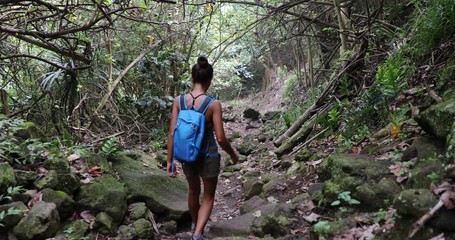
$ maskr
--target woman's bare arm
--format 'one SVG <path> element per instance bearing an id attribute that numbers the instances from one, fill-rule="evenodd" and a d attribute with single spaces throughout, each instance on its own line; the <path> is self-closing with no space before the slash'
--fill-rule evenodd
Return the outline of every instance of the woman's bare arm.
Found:
<path id="1" fill-rule="evenodd" d="M 178 97 L 176 97 L 173 104 L 172 111 L 172 115 L 171 119 L 168 133 L 167 152 L 167 174 L 170 176 L 176 176 L 173 172 L 172 166 L 173 150 L 173 139 L 175 127 L 175 123 L 176 123 L 179 110 L 178 103 L 179 105 Z"/>
<path id="2" fill-rule="evenodd" d="M 231 146 L 225 134 L 223 125 L 222 116 L 222 110 L 221 103 L 217 100 L 216 100 L 210 105 L 213 109 L 212 121 L 213 123 L 214 129 L 218 144 L 222 147 L 221 148 L 229 154 L 234 164 L 236 164 L 238 160 L 238 156 L 234 150 Z"/>

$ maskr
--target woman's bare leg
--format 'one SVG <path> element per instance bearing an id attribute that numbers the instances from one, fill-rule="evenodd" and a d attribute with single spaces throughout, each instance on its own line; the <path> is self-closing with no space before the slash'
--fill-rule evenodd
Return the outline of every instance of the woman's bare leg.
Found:
<path id="1" fill-rule="evenodd" d="M 194 234 L 196 235 L 200 235 L 203 231 L 206 224 L 210 216 L 214 204 L 214 200 L 218 178 L 216 176 L 215 178 L 203 179 L 204 190 L 203 199 L 199 209 L 196 227 Z"/>
<path id="2" fill-rule="evenodd" d="M 189 185 L 188 201 L 188 205 L 190 213 L 192 220 L 193 223 L 196 223 L 198 220 L 198 213 L 200 209 L 199 197 L 200 195 L 201 190 L 201 186 L 200 177 L 198 176 L 193 176 L 191 177 L 187 177 L 187 181 Z"/>

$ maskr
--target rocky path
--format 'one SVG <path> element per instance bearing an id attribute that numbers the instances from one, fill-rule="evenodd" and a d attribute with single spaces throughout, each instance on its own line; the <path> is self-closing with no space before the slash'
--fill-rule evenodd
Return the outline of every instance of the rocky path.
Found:
<path id="1" fill-rule="evenodd" d="M 232 144 L 238 151 L 241 157 L 238 164 L 232 165 L 229 157 L 224 151 L 220 151 L 222 158 L 222 172 L 219 178 L 214 208 L 206 229 L 206 235 L 211 239 L 233 239 L 228 235 L 236 235 L 250 238 L 269 237 L 273 238 L 272 233 L 278 230 L 280 236 L 285 235 L 287 239 L 302 239 L 307 237 L 309 224 L 301 218 L 312 210 L 311 200 L 305 201 L 308 197 L 308 185 L 315 181 L 310 177 L 305 178 L 303 174 L 286 174 L 287 170 L 291 165 L 291 161 L 287 159 L 278 160 L 273 152 L 274 148 L 271 140 L 264 135 L 264 124 L 259 120 L 244 118 L 240 112 L 228 111 L 225 115 L 225 127 L 226 133 Z M 258 224 L 244 219 L 252 215 L 259 219 L 262 212 L 268 212 L 272 215 L 287 207 L 292 205 L 292 210 L 286 210 L 276 216 L 282 216 L 287 223 L 275 229 L 270 230 L 263 226 L 264 230 L 259 230 L 255 233 L 249 231 L 255 226 L 248 226 Z M 181 232 L 174 236 L 167 236 L 162 239 L 186 239 L 191 234 L 188 232 Z M 250 211 L 261 206 L 268 206 L 261 210 Z"/>

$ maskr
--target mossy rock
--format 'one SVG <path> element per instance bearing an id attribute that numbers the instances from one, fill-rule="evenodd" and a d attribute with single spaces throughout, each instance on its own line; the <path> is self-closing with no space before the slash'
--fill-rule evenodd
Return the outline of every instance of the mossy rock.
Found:
<path id="1" fill-rule="evenodd" d="M 35 182 L 35 187 L 39 189 L 50 188 L 50 189 L 62 191 L 70 195 L 72 195 L 75 191 L 79 189 L 81 184 L 79 178 L 73 173 L 64 173 L 58 172 L 55 170 L 50 170 L 46 175 L 45 177 Z"/>
<path id="2" fill-rule="evenodd" d="M 324 158 L 328 155 L 326 153 L 322 152 L 317 152 L 314 154 L 312 154 L 309 160 L 310 161 L 316 161 Z"/>
<path id="3" fill-rule="evenodd" d="M 67 159 L 55 158 L 51 158 L 45 161 L 45 167 L 49 170 L 54 170 L 59 173 L 70 173 L 70 168 L 69 161 L 65 160 Z"/>
<path id="4" fill-rule="evenodd" d="M 93 225 L 93 229 L 99 232 L 104 235 L 109 235 L 116 232 L 116 226 L 113 219 L 108 213 L 104 212 L 100 212 L 96 217 Z"/>
<path id="5" fill-rule="evenodd" d="M 35 139 L 45 140 L 44 137 L 44 135 L 38 127 L 32 122 L 24 122 L 17 127 L 21 128 L 13 134 L 14 136 L 15 137 L 22 140 Z"/>
<path id="6" fill-rule="evenodd" d="M 452 125 L 451 132 L 452 133 L 448 136 L 447 141 L 446 155 L 450 163 L 455 163 L 455 121 Z"/>
<path id="7" fill-rule="evenodd" d="M 32 171 L 28 171 L 18 170 L 14 169 L 14 173 L 17 181 L 17 185 L 20 186 L 22 186 L 26 188 L 31 187 L 38 177 L 38 175 L 37 173 Z"/>
<path id="8" fill-rule="evenodd" d="M 42 201 L 35 204 L 25 217 L 16 225 L 14 229 L 14 233 L 18 239 L 25 240 L 44 239 L 52 237 L 56 234 L 59 228 L 60 224 L 60 218 L 57 209 L 56 205 L 53 203 L 47 203 Z"/>
<path id="9" fill-rule="evenodd" d="M 343 232 L 347 229 L 352 225 L 352 220 L 342 219 L 334 221 L 328 222 L 330 221 L 321 221 L 312 226 L 310 234 L 310 239 L 330 239 L 334 236 Z"/>
<path id="10" fill-rule="evenodd" d="M 357 187 L 356 191 L 353 195 L 354 198 L 360 201 L 363 206 L 369 206 L 375 208 L 387 207 L 393 200 L 394 196 L 399 193 L 401 189 L 398 185 L 393 179 L 388 178 L 384 178 L 377 182 L 368 182 L 361 185 Z"/>
<path id="11" fill-rule="evenodd" d="M 57 236 L 60 236 L 68 240 L 79 240 L 84 238 L 89 229 L 89 224 L 85 222 L 82 220 L 78 220 L 74 221 L 71 221 L 65 224 L 62 228 L 57 234 Z"/>
<path id="12" fill-rule="evenodd" d="M 71 217 L 74 212 L 75 208 L 75 201 L 69 195 L 62 191 L 55 191 L 51 189 L 45 189 L 41 191 L 42 195 L 42 200 L 46 202 L 51 202 L 56 204 L 59 215 L 61 220 L 67 219 L 67 218 Z"/>
<path id="13" fill-rule="evenodd" d="M 455 120 L 455 99 L 451 99 L 446 101 L 432 106 L 426 110 L 421 113 L 416 119 L 416 120 L 422 128 L 422 129 L 431 134 L 444 141 L 445 141 L 447 137 L 451 132 L 451 125 L 446 123 L 453 123 Z"/>
<path id="14" fill-rule="evenodd" d="M 133 221 L 143 218 L 146 218 L 149 210 L 148 209 L 145 203 L 141 202 L 137 202 L 139 203 L 134 203 L 132 204 L 128 207 L 129 211 L 129 218 L 132 222 Z"/>
<path id="15" fill-rule="evenodd" d="M 254 136 L 252 135 L 246 135 L 248 136 L 244 137 L 243 142 L 237 149 L 240 154 L 247 156 L 251 154 L 257 149 L 258 145 L 258 141 L 254 139 Z"/>
<path id="16" fill-rule="evenodd" d="M 304 175 L 306 170 L 304 162 L 299 162 L 294 161 L 292 164 L 287 170 L 286 174 L 289 175 Z"/>
<path id="17" fill-rule="evenodd" d="M 286 216 L 280 214 L 272 213 L 274 214 L 267 215 L 262 218 L 261 221 L 256 221 L 256 222 L 253 226 L 253 230 L 252 232 L 257 236 L 263 237 L 267 234 L 271 235 L 275 238 L 286 235 L 288 231 L 288 228 L 291 222 Z"/>
<path id="18" fill-rule="evenodd" d="M 292 198 L 291 203 L 299 203 L 303 201 L 311 198 L 309 194 L 307 193 L 302 193 L 300 194 L 299 194 Z"/>
<path id="19" fill-rule="evenodd" d="M 133 228 L 135 229 L 135 233 L 137 237 L 142 238 L 149 239 L 153 239 L 154 234 L 152 224 L 147 220 L 143 218 L 137 220 L 132 223 Z"/>
<path id="20" fill-rule="evenodd" d="M 410 148 L 415 150 L 417 153 L 418 164 L 420 162 L 426 162 L 429 160 L 438 158 L 439 155 L 444 153 L 444 142 L 441 141 L 435 138 L 423 136 L 420 136 L 414 140 Z"/>
<path id="21" fill-rule="evenodd" d="M 135 239 L 135 230 L 132 226 L 126 225 L 121 225 L 118 229 L 118 235 L 119 239 L 124 240 L 130 240 Z"/>
<path id="22" fill-rule="evenodd" d="M 92 183 L 81 187 L 77 202 L 81 209 L 85 209 L 90 210 L 97 212 L 105 212 L 114 219 L 115 222 L 119 223 L 123 220 L 125 213 L 127 209 L 127 190 L 123 183 L 121 183 L 114 178 L 113 176 L 109 175 L 104 175 L 99 177 Z"/>
<path id="23" fill-rule="evenodd" d="M 243 183 L 243 187 L 245 196 L 246 201 L 247 200 L 254 196 L 261 194 L 264 184 L 264 183 L 261 179 L 257 178 L 249 178 Z"/>
<path id="24" fill-rule="evenodd" d="M 8 212 L 9 209 L 17 211 L 20 211 L 16 214 L 7 215 L 2 219 L 0 221 L 0 232 L 11 228 L 18 224 L 24 215 L 28 210 L 27 206 L 22 202 L 11 202 L 13 203 L 3 204 L 5 205 L 0 205 L 0 212 Z"/>
<path id="25" fill-rule="evenodd" d="M 402 191 L 399 195 L 395 197 L 393 204 L 397 211 L 397 213 L 403 216 L 421 217 L 424 214 L 432 207 L 436 204 L 438 200 L 436 198 L 430 190 L 426 189 L 409 189 Z"/>
<path id="26" fill-rule="evenodd" d="M 304 148 L 304 149 L 297 153 L 295 156 L 294 160 L 298 162 L 304 162 L 308 161 L 311 157 L 312 155 L 310 151 L 308 149 Z"/>
<path id="27" fill-rule="evenodd" d="M 155 213 L 165 215 L 170 219 L 177 220 L 187 215 L 188 211 L 187 202 L 188 185 L 182 178 L 174 178 L 168 177 L 166 172 L 160 169 L 154 169 L 145 166 L 139 161 L 134 160 L 124 155 L 120 155 L 115 157 L 112 163 L 114 168 L 118 172 L 120 179 L 125 185 L 129 191 L 128 200 L 130 202 L 140 201 L 145 202 L 148 208 Z"/>
<path id="28" fill-rule="evenodd" d="M 365 155 L 344 154 L 340 155 L 332 155 L 327 158 L 323 163 L 319 172 L 320 179 L 325 180 L 329 179 L 342 173 L 359 178 L 366 180 L 379 180 L 383 177 L 388 175 L 389 171 L 388 167 L 391 162 L 384 160 L 376 160 L 369 156 Z"/>
<path id="29" fill-rule="evenodd" d="M 357 187 L 363 184 L 365 182 L 360 178 L 353 177 L 351 176 L 344 175 L 331 180 L 326 181 L 322 189 L 323 201 L 324 204 L 329 204 L 338 199 L 338 195 L 343 192 L 347 191 L 351 192 L 352 195 L 355 194 Z"/>
<path id="30" fill-rule="evenodd" d="M 284 185 L 286 181 L 286 177 L 284 176 L 272 176 L 274 177 L 264 179 L 264 183 L 265 183 L 262 188 L 262 192 L 261 195 L 264 196 L 268 196 L 271 191 L 278 189 L 283 189 L 287 186 Z"/>
<path id="31" fill-rule="evenodd" d="M 420 164 L 414 167 L 411 171 L 410 177 L 409 178 L 406 184 L 407 188 L 429 188 L 432 183 L 437 184 L 436 180 L 442 180 L 442 176 L 444 175 L 443 170 L 443 168 L 440 163 L 433 163 L 433 164 L 422 166 L 424 164 Z M 432 176 L 438 178 L 440 179 L 432 179 Z"/>
<path id="32" fill-rule="evenodd" d="M 147 153 L 144 152 L 140 150 L 134 149 L 136 150 L 130 150 L 125 152 L 125 156 L 126 156 L 136 161 L 138 161 L 148 166 L 149 168 L 154 169 L 159 169 L 159 165 L 157 159 L 156 161 L 156 157 L 153 157 Z"/>
<path id="33" fill-rule="evenodd" d="M 6 193 L 7 188 L 13 186 L 15 186 L 17 182 L 13 168 L 8 164 L 10 163 L 2 162 L 4 163 L 0 163 L 0 195 Z"/>
<path id="34" fill-rule="evenodd" d="M 232 165 L 225 167 L 224 172 L 231 172 L 229 173 L 239 172 L 242 168 L 243 167 L 239 164 L 234 164 L 236 165 Z"/>
<path id="35" fill-rule="evenodd" d="M 90 152 L 91 153 L 84 154 L 83 158 L 85 159 L 87 163 L 89 168 L 96 166 L 100 167 L 102 172 L 105 174 L 115 175 L 114 171 L 112 170 L 109 164 L 109 162 L 105 156 L 101 154 L 92 153 Z"/>

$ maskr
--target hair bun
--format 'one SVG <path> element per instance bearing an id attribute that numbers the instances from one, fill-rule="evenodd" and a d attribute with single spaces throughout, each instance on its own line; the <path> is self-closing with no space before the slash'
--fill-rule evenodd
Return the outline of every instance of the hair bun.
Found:
<path id="1" fill-rule="evenodd" d="M 198 57 L 197 64 L 202 68 L 207 68 L 209 64 L 208 61 L 209 60 L 205 57 L 203 56 L 199 56 L 201 57 Z"/>

